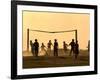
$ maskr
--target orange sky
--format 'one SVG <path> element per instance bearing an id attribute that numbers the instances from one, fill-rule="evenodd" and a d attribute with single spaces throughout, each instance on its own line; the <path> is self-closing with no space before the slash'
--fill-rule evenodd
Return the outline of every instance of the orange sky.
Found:
<path id="1" fill-rule="evenodd" d="M 78 31 L 78 40 L 80 48 L 81 49 L 86 49 L 87 45 L 87 43 L 89 39 L 90 31 L 89 33 L 90 26 L 89 28 L 90 24 L 90 16 L 89 14 L 67 13 L 62 13 L 46 12 L 41 12 L 27 11 L 23 11 L 23 50 L 26 50 L 27 48 L 27 28 L 32 29 L 40 30 L 49 31 L 61 31 L 70 30 L 77 29 Z M 73 37 L 74 39 L 75 37 L 75 36 L 73 32 L 65 33 L 50 34 L 46 33 L 34 32 L 30 32 L 30 40 L 33 40 L 34 43 L 34 39 L 37 38 L 40 44 L 41 47 L 41 44 L 43 41 L 46 46 L 49 39 L 51 39 L 53 44 L 55 38 L 57 38 L 59 43 L 59 47 L 61 48 L 62 46 L 62 42 L 65 41 L 69 44 L 69 43 Z"/>

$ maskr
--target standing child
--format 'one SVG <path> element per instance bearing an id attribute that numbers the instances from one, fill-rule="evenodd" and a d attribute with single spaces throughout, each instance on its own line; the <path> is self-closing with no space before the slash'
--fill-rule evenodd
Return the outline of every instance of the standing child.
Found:
<path id="1" fill-rule="evenodd" d="M 44 43 L 42 43 L 41 48 L 41 49 L 40 53 L 44 53 L 44 54 L 48 55 L 46 49 L 45 50 L 46 45 L 45 47 Z"/>
<path id="2" fill-rule="evenodd" d="M 79 46 L 78 41 L 76 41 L 75 48 L 75 58 L 76 60 L 79 54 Z"/>
<path id="3" fill-rule="evenodd" d="M 63 49 L 65 54 L 67 52 L 67 48 L 68 44 L 67 45 L 65 41 L 63 41 Z"/>
<path id="4" fill-rule="evenodd" d="M 73 38 L 69 45 L 71 46 L 70 55 L 69 53 L 70 57 L 73 51 L 73 55 L 74 53 L 75 43 Z"/>
<path id="5" fill-rule="evenodd" d="M 58 54 L 58 43 L 56 38 L 54 41 L 54 56 L 56 56 L 57 58 Z"/>
<path id="6" fill-rule="evenodd" d="M 47 42 L 47 47 L 48 55 L 50 55 L 52 51 L 51 50 L 51 46 L 53 46 L 52 42 L 51 41 L 50 39 L 48 43 Z"/>
<path id="7" fill-rule="evenodd" d="M 30 40 L 31 52 L 34 57 L 34 42 L 33 44 L 32 40 Z"/>
<path id="8" fill-rule="evenodd" d="M 34 47 L 35 57 L 38 57 L 39 45 L 37 38 L 36 40 L 35 38 Z"/>

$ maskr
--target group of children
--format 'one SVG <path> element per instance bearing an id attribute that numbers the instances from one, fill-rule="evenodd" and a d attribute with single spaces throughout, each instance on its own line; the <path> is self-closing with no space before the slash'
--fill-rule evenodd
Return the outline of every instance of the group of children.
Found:
<path id="1" fill-rule="evenodd" d="M 40 54 L 42 52 L 45 52 L 46 55 L 49 55 L 51 52 L 51 47 L 53 47 L 53 55 L 57 57 L 58 55 L 58 48 L 59 50 L 57 39 L 54 39 L 54 43 L 53 45 L 50 39 L 48 43 L 47 42 L 47 47 L 43 44 L 45 43 L 42 43 L 40 48 L 41 48 Z M 77 40 L 75 43 L 73 38 L 69 45 L 65 43 L 67 42 L 63 41 L 63 47 L 64 53 L 67 53 L 67 49 L 68 51 L 67 47 L 70 46 L 71 46 L 70 54 L 69 55 L 73 54 L 71 53 L 75 54 L 75 58 L 76 60 L 79 53 L 79 45 Z M 31 51 L 33 55 L 36 55 L 34 56 L 38 57 L 39 51 L 39 44 L 36 38 L 34 44 L 31 39 L 30 41 Z"/>

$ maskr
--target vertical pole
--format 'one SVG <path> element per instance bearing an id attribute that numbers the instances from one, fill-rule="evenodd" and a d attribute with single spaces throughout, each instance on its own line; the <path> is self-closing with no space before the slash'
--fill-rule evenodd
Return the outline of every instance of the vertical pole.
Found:
<path id="1" fill-rule="evenodd" d="M 77 30 L 75 30 L 75 38 L 77 42 Z"/>
<path id="2" fill-rule="evenodd" d="M 27 29 L 27 51 L 29 51 L 29 29 Z"/>

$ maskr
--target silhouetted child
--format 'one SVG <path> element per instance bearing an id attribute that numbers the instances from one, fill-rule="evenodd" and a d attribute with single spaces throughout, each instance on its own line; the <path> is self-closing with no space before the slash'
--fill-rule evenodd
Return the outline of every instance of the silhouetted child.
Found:
<path id="1" fill-rule="evenodd" d="M 34 57 L 34 42 L 33 44 L 32 40 L 30 40 L 31 52 Z"/>
<path id="2" fill-rule="evenodd" d="M 42 43 L 41 48 L 40 54 L 41 53 L 45 52 L 43 53 L 47 55 L 48 55 L 46 49 L 45 50 L 46 45 L 45 47 L 44 43 Z"/>
<path id="3" fill-rule="evenodd" d="M 54 56 L 58 56 L 58 43 L 56 38 L 54 41 Z"/>
<path id="4" fill-rule="evenodd" d="M 79 46 L 78 41 L 76 41 L 75 48 L 75 58 L 76 60 L 79 54 Z"/>
<path id="5" fill-rule="evenodd" d="M 90 39 L 88 42 L 88 53 L 90 50 Z"/>
<path id="6" fill-rule="evenodd" d="M 68 55 L 71 55 L 73 51 L 74 54 L 75 43 L 73 38 L 71 43 L 70 41 L 70 44 L 68 44 L 72 46 L 71 47 L 70 54 Z"/>
<path id="7" fill-rule="evenodd" d="M 67 52 L 67 48 L 68 44 L 67 45 L 65 41 L 63 41 L 63 49 L 65 54 Z"/>
<path id="8" fill-rule="evenodd" d="M 32 53 L 32 40 L 30 40 L 31 51 Z"/>
<path id="9" fill-rule="evenodd" d="M 39 44 L 37 40 L 36 38 L 34 44 L 35 56 L 38 57 L 39 48 Z"/>
<path id="10" fill-rule="evenodd" d="M 47 50 L 49 53 L 50 55 L 51 51 L 51 46 L 53 46 L 52 42 L 51 41 L 50 39 L 49 42 L 47 44 Z"/>

